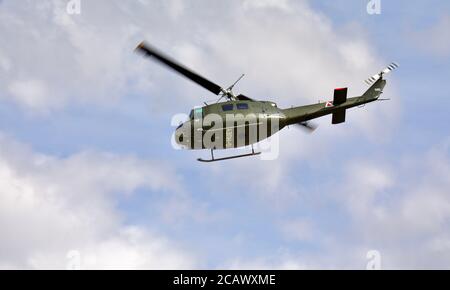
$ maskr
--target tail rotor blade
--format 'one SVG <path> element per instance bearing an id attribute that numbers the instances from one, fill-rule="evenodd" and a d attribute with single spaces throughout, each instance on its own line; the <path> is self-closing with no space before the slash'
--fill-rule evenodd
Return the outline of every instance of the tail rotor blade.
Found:
<path id="1" fill-rule="evenodd" d="M 379 73 L 371 77 L 364 81 L 369 85 L 371 85 L 374 83 L 384 75 L 389 73 L 399 67 L 399 66 L 397 63 L 393 62 L 385 68 Z"/>
<path id="2" fill-rule="evenodd" d="M 392 63 L 385 68 L 382 72 L 384 74 L 386 74 L 396 69 L 397 67 L 398 69 L 398 65 L 394 62 Z"/>
<path id="3" fill-rule="evenodd" d="M 366 80 L 365 82 L 370 85 L 374 83 L 376 81 L 381 77 L 380 74 L 375 74 L 377 75 L 374 75 Z"/>

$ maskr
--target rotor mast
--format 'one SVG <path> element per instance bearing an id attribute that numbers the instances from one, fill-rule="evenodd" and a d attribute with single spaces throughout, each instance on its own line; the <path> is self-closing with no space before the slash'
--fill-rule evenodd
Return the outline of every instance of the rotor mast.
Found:
<path id="1" fill-rule="evenodd" d="M 232 91 L 234 87 L 245 75 L 246 74 L 242 74 L 231 86 L 226 89 L 221 88 L 222 94 L 222 96 L 224 96 L 228 98 L 230 100 L 239 100 L 233 92 L 234 91 Z"/>

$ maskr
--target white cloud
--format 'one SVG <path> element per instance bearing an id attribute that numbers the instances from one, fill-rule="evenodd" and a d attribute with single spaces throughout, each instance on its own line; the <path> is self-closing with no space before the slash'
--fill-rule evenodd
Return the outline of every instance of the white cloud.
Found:
<path id="1" fill-rule="evenodd" d="M 42 109 L 44 110 L 54 105 L 55 99 L 51 97 L 49 92 L 46 86 L 42 81 L 36 80 L 28 80 L 26 81 L 13 81 L 9 86 L 8 90 L 12 97 L 18 102 L 26 106 L 36 110 Z"/>
<path id="2" fill-rule="evenodd" d="M 293 217 L 289 214 L 275 223 L 288 244 L 283 244 L 269 252 L 250 258 L 240 255 L 231 258 L 224 263 L 224 267 L 234 269 L 363 269 L 370 260 L 365 256 L 369 250 L 380 251 L 382 269 L 449 269 L 450 253 L 450 197 L 449 193 L 450 183 L 450 143 L 448 139 L 423 154 L 413 156 L 407 153 L 392 160 L 381 160 L 368 157 L 363 160 L 351 160 L 341 165 L 345 170 L 343 176 L 338 175 L 322 190 L 329 191 L 330 195 L 321 194 L 319 198 L 327 198 L 326 205 L 310 208 L 311 204 L 307 204 L 308 210 L 314 210 L 316 214 L 304 218 L 305 212 L 301 212 Z M 330 209 L 335 213 L 321 217 L 321 212 Z M 295 242 L 303 243 L 301 248 L 286 246 Z"/>
<path id="3" fill-rule="evenodd" d="M 0 53 L 0 67 L 3 71 L 7 73 L 11 68 L 11 64 L 9 60 L 6 57 L 2 56 L 1 51 Z"/>
<path id="4" fill-rule="evenodd" d="M 378 248 L 386 260 L 390 261 L 384 265 L 390 268 L 448 268 L 450 258 L 448 251 L 450 212 L 450 198 L 449 191 L 450 170 L 449 141 L 431 149 L 425 156 L 408 156 L 403 162 L 396 160 L 380 166 L 379 160 L 365 161 L 355 166 L 351 166 L 347 177 L 343 182 L 344 186 L 336 191 L 341 193 L 336 197 L 349 212 L 351 216 L 353 235 L 359 236 L 359 245 Z"/>
<path id="5" fill-rule="evenodd" d="M 62 267 L 78 266 L 82 269 L 173 269 L 175 268 L 190 269 L 194 266 L 191 256 L 177 248 L 176 244 L 158 236 L 149 234 L 141 228 L 137 227 L 123 227 L 114 236 L 93 242 L 86 243 L 80 248 L 76 248 L 66 252 L 62 251 L 54 251 L 39 253 L 33 253 L 28 260 L 28 266 L 35 269 L 59 268 Z M 73 256 L 67 255 L 73 252 L 79 257 L 79 264 L 75 261 Z"/>
<path id="6" fill-rule="evenodd" d="M 243 4 L 244 9 L 261 8 L 275 8 L 280 9 L 285 11 L 289 11 L 291 7 L 288 0 L 245 0 Z"/>
<path id="7" fill-rule="evenodd" d="M 236 258 L 234 259 L 222 267 L 226 269 L 239 270 L 300 270 L 313 269 L 316 267 L 309 265 L 300 263 L 294 259 L 284 257 L 280 258 L 267 258 L 262 257 L 253 259 Z"/>
<path id="8" fill-rule="evenodd" d="M 367 214 L 374 205 L 377 195 L 389 188 L 393 185 L 393 179 L 391 170 L 382 166 L 379 163 L 375 164 L 369 164 L 363 161 L 355 162 L 349 166 L 348 173 L 348 182 L 344 183 L 346 195 L 347 205 L 353 212 Z"/>
<path id="9" fill-rule="evenodd" d="M 94 1 L 84 1 L 81 15 L 70 15 L 66 13 L 66 1 L 52 1 L 40 2 L 28 1 L 19 4 L 12 1 L 3 1 L 0 16 L 3 20 L 0 26 L 0 33 L 11 40 L 0 45 L 2 67 L 8 72 L 0 83 L 3 87 L 11 87 L 10 94 L 2 95 L 2 98 L 11 98 L 28 110 L 48 111 L 44 109 L 57 109 L 72 102 L 108 104 L 122 97 L 127 93 L 142 89 L 143 80 L 146 76 L 139 77 L 141 67 L 133 50 L 137 42 L 136 35 L 139 31 L 132 23 L 126 21 L 125 12 L 119 8 L 110 11 L 112 15 L 104 16 L 110 6 L 110 2 Z M 33 94 L 38 79 L 42 90 L 45 84 L 45 94 L 41 89 Z M 23 85 L 33 82 L 26 91 Z M 20 91 L 16 88 L 20 85 Z"/>
<path id="10" fill-rule="evenodd" d="M 11 268 L 65 268 L 68 262 L 66 256 L 70 250 L 80 251 L 83 268 L 190 268 L 194 266 L 193 257 L 180 249 L 180 245 L 142 227 L 123 224 L 121 213 L 115 207 L 116 194 L 130 193 L 141 187 L 160 192 L 181 192 L 176 174 L 162 164 L 139 160 L 133 157 L 91 152 L 71 156 L 63 159 L 37 153 L 23 145 L 0 135 L 0 234 L 2 238 L 0 242 L 0 266 Z"/>

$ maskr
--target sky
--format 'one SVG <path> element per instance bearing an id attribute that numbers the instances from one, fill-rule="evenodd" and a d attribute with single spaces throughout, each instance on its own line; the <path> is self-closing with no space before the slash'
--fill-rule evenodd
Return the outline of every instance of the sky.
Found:
<path id="1" fill-rule="evenodd" d="M 19 269 L 365 269 L 375 253 L 382 269 L 450 269 L 450 98 L 450 3 L 446 1 L 381 1 L 381 14 L 368 14 L 366 7 L 369 1 L 243 0 L 224 1 L 180 0 L 141 0 L 131 1 L 81 0 L 79 13 L 68 13 L 66 1 L 1 0 L 0 5 L 0 223 L 0 268 Z M 401 67 L 388 75 L 383 97 L 392 99 L 349 110 L 345 124 L 332 125 L 329 115 L 317 120 L 318 128 L 312 135 L 289 127 L 279 133 L 279 156 L 273 160 L 247 158 L 211 164 L 197 163 L 196 158 L 210 156 L 208 151 L 175 150 L 171 145 L 172 117 L 216 98 L 211 93 L 132 51 L 143 39 L 222 86 L 227 86 L 246 73 L 234 90 L 256 99 L 273 101 L 283 108 L 330 99 L 335 87 L 349 87 L 349 95 L 356 96 L 368 89 L 365 80 L 394 60 Z"/>

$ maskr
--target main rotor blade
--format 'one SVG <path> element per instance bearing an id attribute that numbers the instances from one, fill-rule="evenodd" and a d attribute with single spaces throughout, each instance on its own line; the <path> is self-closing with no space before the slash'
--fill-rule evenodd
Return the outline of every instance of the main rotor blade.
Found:
<path id="1" fill-rule="evenodd" d="M 143 42 L 136 47 L 136 51 L 140 51 L 145 55 L 149 57 L 153 57 L 161 63 L 176 71 L 189 79 L 215 94 L 218 95 L 224 90 L 220 86 L 210 81 L 189 69 L 178 63 L 149 45 Z"/>
<path id="2" fill-rule="evenodd" d="M 241 94 L 236 97 L 236 98 L 241 101 L 254 101 L 254 99 L 252 99 L 244 95 Z"/>

